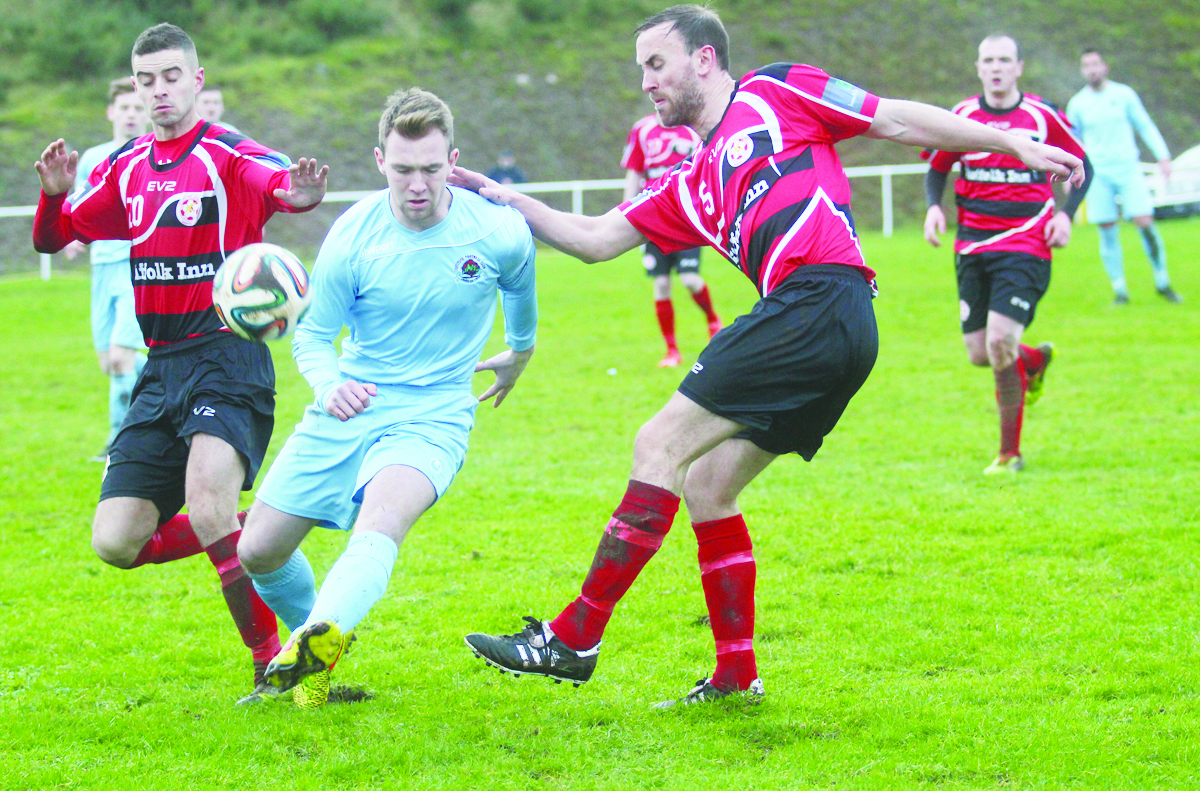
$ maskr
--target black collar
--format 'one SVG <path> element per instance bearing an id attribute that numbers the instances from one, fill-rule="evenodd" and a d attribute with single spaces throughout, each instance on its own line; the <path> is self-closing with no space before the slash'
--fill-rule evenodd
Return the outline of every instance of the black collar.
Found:
<path id="1" fill-rule="evenodd" d="M 1019 108 L 1024 99 L 1024 93 L 1020 90 L 1017 104 L 1010 108 L 997 108 L 989 105 L 986 100 L 986 94 L 981 94 L 979 100 L 980 109 L 990 114 L 999 116 L 1007 114 Z"/>

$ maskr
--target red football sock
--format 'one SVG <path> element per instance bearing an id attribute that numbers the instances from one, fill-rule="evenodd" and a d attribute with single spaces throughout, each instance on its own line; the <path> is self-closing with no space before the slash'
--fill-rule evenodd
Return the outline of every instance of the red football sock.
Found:
<path id="1" fill-rule="evenodd" d="M 709 322 L 720 321 L 713 307 L 709 290 L 706 284 L 698 291 L 691 292 L 691 296 L 698 306 L 704 311 Z"/>
<path id="2" fill-rule="evenodd" d="M 220 576 L 224 598 L 244 643 L 250 649 L 255 662 L 268 662 L 280 649 L 276 616 L 263 601 L 253 587 L 251 579 L 240 563 L 237 553 L 237 545 L 241 531 L 239 530 L 206 547 L 205 551 Z"/>
<path id="3" fill-rule="evenodd" d="M 1005 457 L 1019 455 L 1019 444 L 1022 425 L 1025 393 L 1027 380 L 1023 361 L 1019 357 L 1015 363 L 1002 370 L 994 371 L 996 386 L 996 396 L 999 407 L 1001 441 L 1000 454 Z"/>
<path id="4" fill-rule="evenodd" d="M 141 566 L 147 564 L 160 564 L 196 555 L 203 551 L 199 541 L 192 530 L 188 515 L 180 514 L 160 525 L 144 546 L 130 568 Z"/>
<path id="5" fill-rule="evenodd" d="M 631 479 L 625 496 L 605 529 L 579 597 L 566 608 L 550 624 L 550 629 L 569 647 L 577 651 L 589 649 L 598 643 L 616 604 L 627 591 L 642 569 L 658 550 L 669 530 L 680 501 L 671 491 Z"/>
<path id="6" fill-rule="evenodd" d="M 663 337 L 669 350 L 675 350 L 677 347 L 674 326 L 674 315 L 672 301 L 669 299 L 655 301 L 656 311 L 658 320 Z"/>
<path id="7" fill-rule="evenodd" d="M 751 541 L 743 518 L 741 514 L 723 519 L 693 524 L 698 543 L 698 557 L 705 596 L 715 643 L 717 664 L 711 682 L 716 687 L 727 690 L 746 690 L 758 675 L 752 643 L 754 630 L 754 591 L 756 570 Z"/>
<path id="8" fill-rule="evenodd" d="M 1019 344 L 1019 355 L 1024 365 L 1025 370 L 1027 374 L 1034 374 L 1041 370 L 1045 364 L 1045 355 L 1039 349 L 1022 344 Z"/>

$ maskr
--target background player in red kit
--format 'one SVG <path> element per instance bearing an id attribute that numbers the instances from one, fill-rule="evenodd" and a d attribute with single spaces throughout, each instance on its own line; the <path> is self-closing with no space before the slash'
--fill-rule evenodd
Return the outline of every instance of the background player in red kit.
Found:
<path id="1" fill-rule="evenodd" d="M 961 328 L 971 364 L 992 367 L 1000 418 L 1000 452 L 984 474 L 1013 473 L 1024 467 L 1019 447 L 1024 405 L 1040 397 L 1046 370 L 1053 357 L 1053 344 L 1044 343 L 1035 348 L 1019 343 L 1024 329 L 1032 322 L 1037 305 L 1050 282 L 1051 249 L 1068 244 L 1073 217 L 1091 180 L 1091 166 L 1064 116 L 1039 97 L 1021 92 L 1016 85 L 1024 67 L 1014 38 L 995 34 L 981 42 L 976 65 L 985 91 L 956 105 L 951 112 L 1013 134 L 1054 145 L 1083 159 L 1087 176 L 1082 187 L 1071 192 L 1063 209 L 1056 209 L 1052 186 L 1044 173 L 1033 171 L 1012 155 L 987 152 L 934 152 L 926 179 L 928 209 L 924 227 L 925 238 L 936 248 L 947 226 L 940 202 L 952 164 L 960 161 L 962 169 L 955 188 L 959 224 L 955 246 Z"/>
<path id="2" fill-rule="evenodd" d="M 129 412 L 110 448 L 91 543 L 102 560 L 120 568 L 170 561 L 205 551 L 219 573 L 225 599 L 245 644 L 251 649 L 257 677 L 279 648 L 275 616 L 258 597 L 238 560 L 238 492 L 251 488 L 273 428 L 274 374 L 268 347 L 241 340 L 224 329 L 211 304 L 211 280 L 229 252 L 262 239 L 262 227 L 275 211 L 305 211 L 319 203 L 325 191 L 327 169 L 303 159 L 289 168 L 284 156 L 199 118 L 194 101 L 205 80 L 191 39 L 178 27 L 164 23 L 142 32 L 133 47 L 134 84 L 153 121 L 153 133 L 131 140 L 92 172 L 91 187 L 66 204 L 78 160 L 61 139 L 49 145 L 35 165 L 43 186 L 32 236 L 38 252 L 55 252 L 73 240 L 130 239 L 136 314 L 149 348 L 149 361 L 134 390 Z M 177 515 L 186 501 L 190 514 Z"/>
<path id="3" fill-rule="evenodd" d="M 763 295 L 752 311 L 717 333 L 665 407 L 638 431 L 628 490 L 605 530 L 581 592 L 551 623 L 533 619 L 520 634 L 497 636 L 473 634 L 466 638 L 471 649 L 501 669 L 582 683 L 592 676 L 604 629 L 618 601 L 663 542 L 684 494 L 699 546 L 697 555 L 717 653 L 716 672 L 689 692 L 682 702 L 708 701 L 740 690 L 762 695 L 753 648 L 755 564 L 749 535 L 736 500 L 741 490 L 781 454 L 796 452 L 810 460 L 874 365 L 878 341 L 871 299 L 873 272 L 865 265 L 850 213 L 848 180 L 833 147 L 836 141 L 861 134 L 911 145 L 961 150 L 995 150 L 1018 156 L 1033 168 L 1082 182 L 1082 164 L 1076 157 L 1027 138 L 1010 135 L 928 105 L 879 98 L 810 66 L 773 63 L 735 81 L 728 71 L 728 36 L 715 12 L 688 4 L 652 15 L 637 31 L 636 55 L 647 91 L 664 125 L 689 125 L 706 139 L 704 147 L 633 200 L 599 217 L 571 216 L 466 170 L 456 170 L 458 182 L 521 211 L 538 237 L 586 261 L 608 260 L 650 238 L 667 252 L 708 243 L 741 268 Z"/>
<path id="4" fill-rule="evenodd" d="M 682 360 L 676 343 L 673 306 L 671 300 L 671 269 L 676 270 L 682 283 L 705 314 L 710 338 L 721 329 L 721 322 L 714 310 L 707 285 L 699 274 L 700 247 L 665 253 L 651 241 L 643 245 L 643 264 L 653 280 L 654 295 L 657 317 L 667 348 L 666 356 L 659 362 L 659 367 L 676 367 Z M 628 202 L 639 193 L 647 182 L 660 177 L 702 145 L 701 138 L 687 126 L 664 127 L 654 114 L 641 118 L 632 128 L 623 152 L 621 166 L 627 170 L 623 199 Z"/>

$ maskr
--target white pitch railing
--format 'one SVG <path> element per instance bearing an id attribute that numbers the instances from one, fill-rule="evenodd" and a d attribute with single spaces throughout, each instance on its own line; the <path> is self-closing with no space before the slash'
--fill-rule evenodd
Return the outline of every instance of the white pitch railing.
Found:
<path id="1" fill-rule="evenodd" d="M 1155 206 L 1200 202 L 1200 168 L 1181 169 L 1173 172 L 1169 185 L 1163 178 L 1157 165 L 1143 164 Z M 879 178 L 881 182 L 882 231 L 883 237 L 892 237 L 894 229 L 894 218 L 892 180 L 893 176 L 925 174 L 929 167 L 925 162 L 893 165 L 849 167 L 844 170 L 849 178 Z M 625 179 L 601 179 L 527 183 L 510 185 L 516 190 L 530 194 L 571 192 L 572 213 L 582 214 L 584 193 L 590 191 L 624 189 Z M 376 190 L 364 191 L 337 191 L 326 193 L 324 203 L 351 203 L 373 194 Z M 0 207 L 0 218 L 33 216 L 37 206 Z M 47 281 L 51 276 L 51 255 L 43 254 L 40 261 L 41 278 Z"/>

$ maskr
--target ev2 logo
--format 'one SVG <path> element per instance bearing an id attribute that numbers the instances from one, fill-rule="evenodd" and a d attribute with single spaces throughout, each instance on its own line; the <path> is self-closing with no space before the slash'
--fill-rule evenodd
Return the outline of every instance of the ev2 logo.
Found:
<path id="1" fill-rule="evenodd" d="M 1031 306 L 1029 302 L 1014 295 L 1010 300 L 1011 305 L 1018 307 L 1027 312 L 1029 311 Z"/>
<path id="2" fill-rule="evenodd" d="M 193 415 L 204 417 L 210 417 L 215 416 L 215 411 L 212 407 L 206 406 L 199 406 L 192 409 Z"/>

